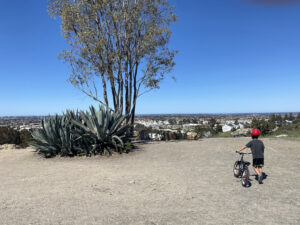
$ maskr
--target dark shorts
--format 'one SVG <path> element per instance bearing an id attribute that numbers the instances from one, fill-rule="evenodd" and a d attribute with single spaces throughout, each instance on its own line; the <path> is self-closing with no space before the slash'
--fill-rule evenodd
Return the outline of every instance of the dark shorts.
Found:
<path id="1" fill-rule="evenodd" d="M 258 167 L 263 167 L 264 165 L 264 158 L 257 158 L 253 159 L 253 167 L 260 168 Z"/>

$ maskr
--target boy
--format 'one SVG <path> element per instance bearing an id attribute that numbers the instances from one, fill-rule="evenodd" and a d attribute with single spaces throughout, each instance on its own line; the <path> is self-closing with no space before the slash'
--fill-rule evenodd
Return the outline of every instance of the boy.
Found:
<path id="1" fill-rule="evenodd" d="M 253 158 L 253 168 L 257 175 L 259 184 L 262 184 L 263 176 L 262 168 L 264 165 L 264 145 L 262 141 L 257 139 L 260 135 L 260 130 L 258 129 L 252 129 L 251 135 L 253 140 L 235 152 L 239 152 L 238 153 L 248 147 L 249 148 L 251 148 L 251 150 Z"/>

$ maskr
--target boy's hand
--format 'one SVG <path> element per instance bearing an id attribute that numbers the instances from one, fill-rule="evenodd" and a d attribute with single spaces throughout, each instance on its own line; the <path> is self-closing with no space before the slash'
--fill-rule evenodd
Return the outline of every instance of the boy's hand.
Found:
<path id="1" fill-rule="evenodd" d="M 248 147 L 244 146 L 243 147 L 235 152 L 239 153 L 246 148 Z"/>

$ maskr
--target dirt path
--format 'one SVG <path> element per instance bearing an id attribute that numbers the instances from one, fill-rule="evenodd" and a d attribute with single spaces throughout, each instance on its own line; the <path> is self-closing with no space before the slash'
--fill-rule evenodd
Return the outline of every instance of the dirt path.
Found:
<path id="1" fill-rule="evenodd" d="M 243 188 L 238 180 L 232 176 L 232 166 L 237 157 L 234 151 L 250 139 L 244 138 L 228 139 L 208 139 L 191 142 L 165 142 L 140 145 L 141 150 L 127 155 L 118 155 L 108 158 L 99 157 L 66 159 L 62 158 L 44 159 L 29 150 L 0 150 L 0 225 L 44 224 L 83 225 L 105 224 L 109 225 L 144 224 L 148 225 L 223 224 L 300 224 L 300 142 L 287 140 L 264 139 L 266 148 L 264 169 L 267 175 L 263 185 L 259 185 L 253 176 L 251 188 Z"/>

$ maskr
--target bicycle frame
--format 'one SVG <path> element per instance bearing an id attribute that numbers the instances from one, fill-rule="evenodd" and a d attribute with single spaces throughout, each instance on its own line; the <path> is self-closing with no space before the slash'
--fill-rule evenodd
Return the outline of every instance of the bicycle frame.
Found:
<path id="1" fill-rule="evenodd" d="M 249 172 L 248 167 L 250 164 L 250 162 L 246 161 L 244 161 L 244 155 L 248 154 L 252 154 L 250 153 L 238 153 L 241 155 L 241 159 L 237 161 L 236 161 L 235 165 L 239 166 L 238 167 L 239 172 L 238 175 L 234 175 L 237 177 L 239 177 L 241 178 L 241 182 L 244 187 L 246 187 L 249 183 Z M 245 177 L 242 176 L 244 175 Z"/>
<path id="2" fill-rule="evenodd" d="M 240 162 L 241 161 L 243 165 L 243 168 L 248 167 L 250 164 L 250 162 L 246 161 L 243 160 L 244 155 L 248 154 L 252 154 L 250 153 L 238 153 L 242 155 L 241 158 Z"/>

